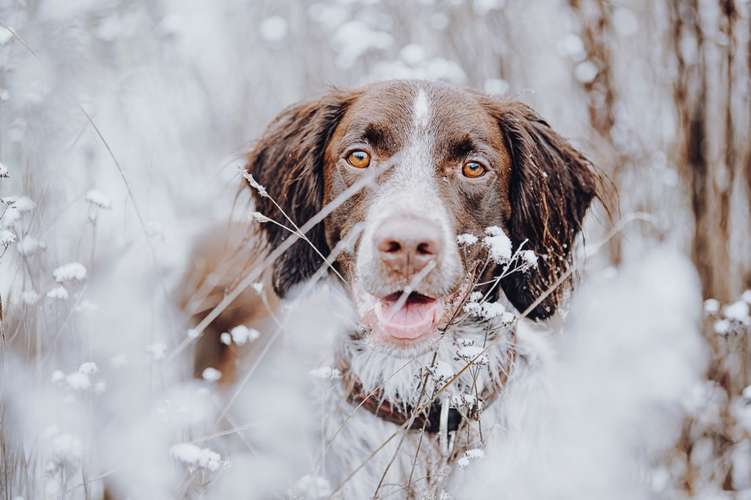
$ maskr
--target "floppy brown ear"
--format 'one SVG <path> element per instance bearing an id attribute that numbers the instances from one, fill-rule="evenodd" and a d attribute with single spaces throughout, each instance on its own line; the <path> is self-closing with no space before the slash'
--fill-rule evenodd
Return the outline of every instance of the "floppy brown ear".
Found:
<path id="1" fill-rule="evenodd" d="M 260 196 L 256 190 L 252 190 L 256 209 L 264 215 L 286 225 L 291 226 L 272 200 L 300 227 L 322 209 L 323 200 L 323 163 L 326 146 L 346 108 L 356 98 L 353 92 L 333 91 L 322 98 L 292 106 L 283 111 L 273 119 L 259 141 L 249 154 L 246 169 L 268 192 L 269 197 Z M 324 261 L 306 241 L 298 240 L 274 263 L 272 281 L 276 293 L 282 298 L 292 286 L 312 276 Z M 289 232 L 272 223 L 260 224 L 270 247 L 274 248 L 290 236 Z M 329 252 L 321 222 L 307 233 L 308 239 L 325 257 Z"/>
<path id="2" fill-rule="evenodd" d="M 496 103 L 492 108 L 506 141 L 512 160 L 512 170 L 509 187 L 511 215 L 508 225 L 514 250 L 525 241 L 524 248 L 534 250 L 538 257 L 538 267 L 522 273 L 512 273 L 500 283 L 507 297 L 520 312 L 524 311 L 570 268 L 575 239 L 581 228 L 584 216 L 594 197 L 601 197 L 602 177 L 591 163 L 556 132 L 527 105 L 516 102 Z M 570 280 L 566 280 L 528 314 L 531 319 L 545 319 L 555 312 Z"/>

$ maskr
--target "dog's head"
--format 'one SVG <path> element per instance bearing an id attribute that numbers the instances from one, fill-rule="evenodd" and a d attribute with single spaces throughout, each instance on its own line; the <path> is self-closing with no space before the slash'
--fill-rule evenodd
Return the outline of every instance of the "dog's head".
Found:
<path id="1" fill-rule="evenodd" d="M 457 240 L 474 241 L 470 234 L 482 239 L 491 227 L 502 245 L 507 235 L 512 250 L 531 250 L 537 255 L 537 266 L 505 275 L 499 286 L 519 312 L 528 308 L 569 268 L 572 248 L 588 206 L 599 190 L 600 177 L 591 164 L 530 108 L 518 102 L 498 101 L 474 91 L 423 81 L 392 81 L 372 85 L 353 91 L 333 91 L 317 100 L 293 106 L 276 117 L 249 156 L 247 170 L 268 192 L 269 197 L 254 195 L 257 210 L 287 226 L 302 225 L 333 200 L 337 204 L 331 215 L 307 233 L 308 241 L 298 241 L 274 264 L 273 281 L 276 292 L 282 297 L 294 285 L 312 276 L 324 263 L 321 256 L 336 255 L 334 269 L 345 280 L 360 315 L 361 323 L 373 332 L 373 338 L 394 345 L 411 345 L 434 336 L 445 324 L 462 298 L 478 283 L 487 291 L 506 263 L 508 252 L 502 247 L 494 257 L 482 243 L 461 246 Z M 535 306 L 527 316 L 543 320 L 555 312 L 561 299 L 560 287 Z M 263 224 L 266 240 L 274 248 L 292 234 L 277 224 Z M 339 252 L 343 241 L 352 241 L 351 247 Z"/>

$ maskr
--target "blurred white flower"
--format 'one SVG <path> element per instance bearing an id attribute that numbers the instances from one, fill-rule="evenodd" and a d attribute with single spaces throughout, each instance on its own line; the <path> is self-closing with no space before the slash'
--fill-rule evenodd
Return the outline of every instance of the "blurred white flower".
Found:
<path id="1" fill-rule="evenodd" d="M 296 500 L 309 500 L 327 498 L 332 495 L 333 490 L 328 480 L 323 477 L 315 475 L 305 475 L 297 481 L 295 485 L 290 489 L 288 493 L 290 497 Z"/>
<path id="2" fill-rule="evenodd" d="M 1 46 L 5 44 L 13 38 L 13 35 L 10 30 L 9 30 L 2 26 L 0 26 L 0 46 Z"/>
<path id="3" fill-rule="evenodd" d="M 389 33 L 372 29 L 366 24 L 359 20 L 351 20 L 338 27 L 332 38 L 332 44 L 338 53 L 337 62 L 338 66 L 342 68 L 347 68 L 356 62 L 356 60 L 370 50 L 382 50 L 390 47 L 393 42 L 393 38 Z"/>
<path id="4" fill-rule="evenodd" d="M 232 341 L 232 336 L 227 332 L 223 332 L 220 336 L 220 342 L 224 344 L 225 345 L 231 345 Z"/>
<path id="5" fill-rule="evenodd" d="M 487 13 L 492 10 L 499 10 L 504 8 L 505 4 L 505 0 L 473 0 L 474 7 L 478 14 L 483 15 Z"/>
<path id="6" fill-rule="evenodd" d="M 59 283 L 72 280 L 82 281 L 86 278 L 87 272 L 85 267 L 81 264 L 77 262 L 73 262 L 60 266 L 53 271 L 53 278 Z"/>
<path id="7" fill-rule="evenodd" d="M 242 345 L 248 342 L 252 342 L 260 337 L 260 333 L 257 329 L 249 328 L 244 325 L 238 325 L 230 330 L 230 334 L 234 343 L 238 345 Z"/>
<path id="8" fill-rule="evenodd" d="M 67 291 L 62 285 L 60 285 L 48 291 L 46 295 L 49 298 L 61 300 L 66 300 L 70 297 Z"/>
<path id="9" fill-rule="evenodd" d="M 510 87 L 507 81 L 502 79 L 493 78 L 491 79 L 487 79 L 484 83 L 483 88 L 486 93 L 493 95 L 503 95 L 507 93 Z"/>
<path id="10" fill-rule="evenodd" d="M 704 301 L 704 309 L 705 313 L 710 314 L 715 314 L 719 312 L 720 307 L 720 303 L 717 299 L 709 298 Z"/>
<path id="11" fill-rule="evenodd" d="M 283 18 L 279 16 L 272 16 L 263 20 L 259 28 L 260 33 L 263 38 L 269 41 L 278 41 L 284 39 L 287 33 L 287 21 Z"/>
<path id="12" fill-rule="evenodd" d="M 472 460 L 483 458 L 485 454 L 484 450 L 477 448 L 479 449 L 472 449 L 468 450 L 457 460 L 457 464 L 460 469 L 466 468 L 470 463 L 471 459 Z"/>
<path id="13" fill-rule="evenodd" d="M 91 382 L 88 374 L 79 371 L 68 374 L 65 379 L 69 387 L 74 390 L 86 390 L 90 388 Z"/>
<path id="14" fill-rule="evenodd" d="M 83 362 L 79 367 L 78 372 L 83 374 L 90 375 L 98 373 L 98 367 L 95 362 Z"/>
<path id="15" fill-rule="evenodd" d="M 112 205 L 110 198 L 108 197 L 102 192 L 96 189 L 91 189 L 86 193 L 85 200 L 92 205 L 102 209 L 111 209 Z"/>
<path id="16" fill-rule="evenodd" d="M 167 349 L 165 344 L 161 342 L 157 342 L 146 347 L 146 351 L 152 356 L 152 359 L 156 361 L 164 358 L 166 353 L 166 349 Z"/>
<path id="17" fill-rule="evenodd" d="M 170 455 L 175 459 L 191 468 L 198 468 L 207 470 L 213 472 L 218 470 L 222 464 L 221 455 L 208 448 L 203 448 L 191 443 L 180 443 L 170 447 Z"/>
<path id="18" fill-rule="evenodd" d="M 221 371 L 212 367 L 208 367 L 203 370 L 202 374 L 202 378 L 206 381 L 211 382 L 215 382 L 221 379 L 222 375 Z"/>
<path id="19" fill-rule="evenodd" d="M 728 305 L 723 308 L 723 313 L 726 318 L 734 320 L 743 323 L 747 323 L 749 320 L 749 304 L 743 301 L 738 301 L 729 305 Z"/>
<path id="20" fill-rule="evenodd" d="M 425 49 L 421 45 L 415 44 L 409 44 L 401 49 L 400 53 L 400 57 L 408 64 L 415 65 L 419 63 L 425 59 Z"/>
<path id="21" fill-rule="evenodd" d="M 252 288 L 254 289 L 257 294 L 261 295 L 263 290 L 263 283 L 261 282 L 256 282 L 252 284 Z"/>
<path id="22" fill-rule="evenodd" d="M 582 61 L 586 56 L 586 52 L 582 41 L 580 37 L 574 33 L 570 33 L 558 41 L 557 46 L 558 52 L 563 56 L 570 57 L 576 61 Z"/>
<path id="23" fill-rule="evenodd" d="M 21 299 L 24 304 L 28 305 L 32 305 L 36 303 L 40 298 L 37 292 L 33 289 L 30 288 L 23 291 L 21 295 Z"/>
<path id="24" fill-rule="evenodd" d="M 722 319 L 715 322 L 713 326 L 714 332 L 720 335 L 724 335 L 728 333 L 731 329 L 731 325 L 729 321 L 725 319 Z"/>
<path id="25" fill-rule="evenodd" d="M 574 76 L 580 83 L 585 84 L 591 83 L 596 77 L 599 72 L 599 70 L 593 62 L 586 60 L 576 65 L 574 72 Z"/>
<path id="26" fill-rule="evenodd" d="M 29 235 L 23 237 L 16 247 L 19 253 L 23 256 L 31 256 L 42 250 L 46 249 L 46 244 Z"/>
<path id="27" fill-rule="evenodd" d="M 9 196 L 3 198 L 3 202 L 8 205 L 10 205 L 14 208 L 20 213 L 25 213 L 30 212 L 36 208 L 36 203 L 30 198 L 26 196 Z"/>

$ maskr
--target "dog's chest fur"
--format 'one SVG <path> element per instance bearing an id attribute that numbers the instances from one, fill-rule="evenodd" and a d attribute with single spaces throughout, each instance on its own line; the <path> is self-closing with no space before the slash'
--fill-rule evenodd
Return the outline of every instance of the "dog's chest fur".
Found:
<path id="1" fill-rule="evenodd" d="M 513 335 L 510 329 L 504 330 L 486 352 L 487 362 L 463 373 L 439 397 L 455 402 L 476 381 L 477 393 L 497 382 L 497 376 L 507 369 L 509 349 L 515 349 L 517 353 L 511 375 L 501 388 L 499 396 L 482 411 L 479 421 L 466 420 L 456 432 L 432 433 L 410 430 L 385 420 L 348 401 L 348 390 L 340 380 L 334 380 L 320 396 L 321 405 L 323 460 L 325 467 L 321 475 L 329 480 L 334 490 L 339 489 L 340 498 L 452 498 L 448 494 L 457 477 L 477 456 L 485 453 L 485 445 L 491 437 L 507 432 L 510 426 L 519 426 L 517 415 L 524 412 L 525 400 L 529 392 L 541 390 L 541 385 L 534 381 L 540 354 L 523 326 Z M 396 357 L 389 353 L 360 348 L 358 342 L 346 338 L 338 356 L 346 356 L 352 371 L 362 382 L 365 392 L 378 387 L 383 388 L 384 399 L 391 401 L 405 401 L 413 407 L 425 401 L 438 388 L 445 384 L 445 378 L 430 376 L 424 377 L 426 390 L 422 391 L 421 367 L 430 366 L 434 349 L 412 358 Z M 485 334 L 479 330 L 474 332 L 463 331 L 455 337 L 462 343 L 453 341 L 451 332 L 438 344 L 436 362 L 445 372 L 456 373 L 468 362 L 456 353 L 471 340 L 481 344 Z"/>

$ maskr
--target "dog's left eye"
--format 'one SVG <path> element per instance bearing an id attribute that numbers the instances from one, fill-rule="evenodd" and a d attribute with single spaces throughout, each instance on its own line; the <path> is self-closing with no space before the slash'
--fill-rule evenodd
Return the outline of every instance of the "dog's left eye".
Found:
<path id="1" fill-rule="evenodd" d="M 478 162 L 474 161 L 468 161 L 464 163 L 462 170 L 463 175 L 468 178 L 476 178 L 480 177 L 486 173 L 486 169 L 483 165 Z"/>
<path id="2" fill-rule="evenodd" d="M 347 157 L 347 162 L 352 166 L 356 168 L 363 169 L 368 167 L 371 159 L 369 154 L 362 150 L 355 150 L 350 153 Z"/>

